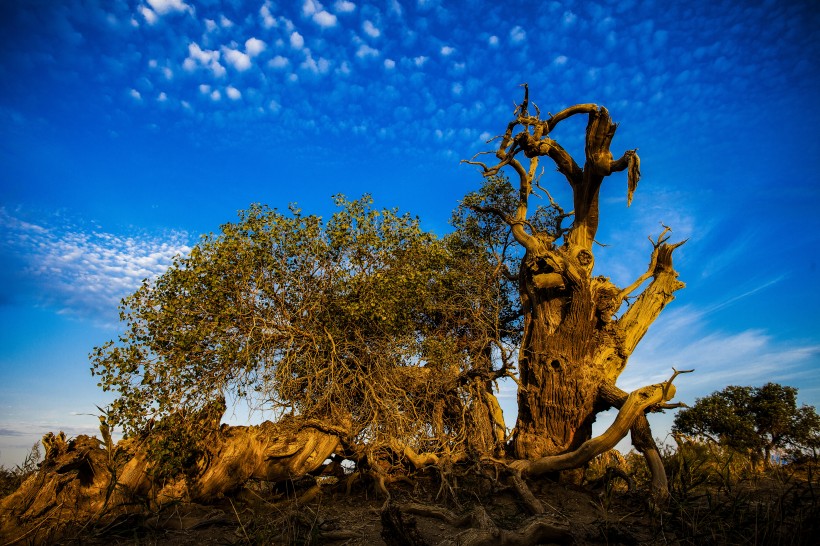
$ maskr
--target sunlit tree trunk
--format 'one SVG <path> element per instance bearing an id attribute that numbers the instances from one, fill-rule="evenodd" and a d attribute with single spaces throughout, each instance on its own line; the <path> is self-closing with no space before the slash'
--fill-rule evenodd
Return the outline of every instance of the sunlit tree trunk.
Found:
<path id="1" fill-rule="evenodd" d="M 525 317 L 525 330 L 519 360 L 518 416 L 510 445 L 514 458 L 532 460 L 570 453 L 591 439 L 591 427 L 597 413 L 610 407 L 622 408 L 628 395 L 615 384 L 635 346 L 677 290 L 683 287 L 672 265 L 672 251 L 682 243 L 667 245 L 669 228 L 653 241 L 649 268 L 630 287 L 618 288 L 605 277 L 592 277 L 594 262 L 593 245 L 599 222 L 599 191 L 605 178 L 615 172 L 628 170 L 628 203 L 640 178 L 640 163 L 636 151 L 631 149 L 615 160 L 609 149 L 616 127 L 606 109 L 593 104 L 574 105 L 542 121 L 539 112 L 531 116 L 527 90 L 523 103 L 518 106 L 495 154 L 500 162 L 491 166 L 478 161 L 467 161 L 482 168 L 484 176 L 495 176 L 503 167 L 511 167 L 518 176 L 518 203 L 514 212 L 490 206 L 475 206 L 477 211 L 502 217 L 526 252 L 518 273 L 520 296 Z M 539 230 L 528 219 L 530 196 L 540 190 L 537 175 L 540 157 L 548 156 L 568 181 L 573 192 L 574 212 L 567 213 L 548 195 L 556 220 L 551 229 Z M 549 134 L 559 122 L 575 115 L 587 115 L 584 166 L 580 166 Z M 631 421 L 634 442 L 656 468 L 657 451 L 642 410 Z M 619 318 L 618 313 L 628 296 L 645 284 L 642 292 Z M 667 389 L 656 407 L 665 405 L 671 389 Z M 665 476 L 657 476 L 657 487 L 665 486 Z M 561 221 L 572 216 L 572 225 L 564 228 Z"/>

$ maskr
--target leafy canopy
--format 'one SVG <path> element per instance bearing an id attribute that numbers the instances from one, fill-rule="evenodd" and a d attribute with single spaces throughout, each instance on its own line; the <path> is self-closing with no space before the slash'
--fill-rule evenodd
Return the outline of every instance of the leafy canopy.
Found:
<path id="1" fill-rule="evenodd" d="M 165 273 L 123 300 L 120 311 L 125 333 L 92 352 L 92 370 L 102 388 L 119 393 L 110 411 L 111 423 L 122 425 L 129 435 L 140 431 L 149 420 L 184 411 L 195 411 L 227 394 L 250 398 L 264 408 L 352 428 L 352 434 L 371 441 L 397 438 L 409 444 L 464 440 L 469 434 L 464 408 L 473 402 L 463 387 L 472 378 L 492 379 L 498 356 L 509 359 L 519 317 L 508 281 L 504 280 L 467 208 L 456 214 L 463 225 L 443 240 L 421 229 L 418 220 L 393 210 L 373 210 L 369 196 L 353 202 L 337 195 L 338 211 L 327 221 L 291 206 L 288 214 L 256 204 L 241 213 L 238 222 L 222 225 L 220 234 L 204 236 L 188 256 L 179 257 Z"/>
<path id="2" fill-rule="evenodd" d="M 785 449 L 795 453 L 809 451 L 815 453 L 820 445 L 820 418 L 812 406 L 796 406 L 797 388 L 768 383 L 762 387 L 749 387 L 731 386 L 696 401 L 695 406 L 680 411 L 675 417 L 673 430 L 681 433 L 704 437 L 734 449 L 753 452 L 767 459 L 774 449 Z"/>

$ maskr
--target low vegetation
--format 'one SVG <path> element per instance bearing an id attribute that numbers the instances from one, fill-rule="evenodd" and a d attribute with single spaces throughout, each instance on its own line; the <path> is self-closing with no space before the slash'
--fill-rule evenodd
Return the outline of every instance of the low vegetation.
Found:
<path id="1" fill-rule="evenodd" d="M 676 434 L 659 450 L 669 481 L 669 501 L 661 507 L 648 502 L 652 479 L 644 457 L 634 451 L 623 456 L 613 449 L 588 463 L 581 487 L 548 479 L 528 480 L 530 495 L 521 496 L 521 488 L 496 465 L 455 465 L 445 473 L 429 466 L 390 486 L 389 496 L 381 494 L 375 481 L 356 469 L 338 467 L 320 476 L 310 476 L 282 483 L 251 479 L 241 489 L 206 504 L 190 503 L 152 504 L 147 496 L 134 498 L 137 509 L 113 518 L 104 516 L 63 528 L 61 544 L 350 544 L 483 544 L 489 535 L 500 544 L 759 544 L 810 545 L 820 530 L 820 464 L 810 453 L 763 468 L 748 454 L 712 441 Z M 28 466 L 2 471 L 4 492 L 16 488 L 22 477 L 36 478 L 36 459 L 39 454 L 35 447 L 27 461 Z M 50 543 L 48 522 L 27 536 L 3 536 L 4 544 Z M 67 507 L 61 515 L 68 521 L 73 510 Z"/>
<path id="2" fill-rule="evenodd" d="M 640 181 L 640 160 L 634 148 L 617 157 L 609 150 L 617 128 L 606 107 L 580 103 L 543 118 L 524 85 L 524 97 L 494 149 L 465 162 L 478 168 L 484 181 L 453 213 L 453 231 L 444 237 L 422 230 L 418 219 L 394 210 L 376 210 L 368 197 L 352 201 L 336 196 L 337 211 L 328 218 L 254 205 L 200 243 L 156 279 L 148 280 L 121 304 L 122 335 L 92 351 L 92 373 L 116 398 L 100 417 L 100 438 L 49 433 L 43 439 L 44 457 L 36 472 L 11 472 L 23 482 L 0 503 L 0 530 L 11 543 L 166 541 L 272 543 L 385 542 L 389 545 L 702 542 L 740 540 L 737 529 L 755 522 L 754 540 L 801 541 L 815 515 L 813 465 L 768 468 L 772 454 L 816 456 L 816 432 L 802 437 L 805 428 L 818 426 L 815 411 L 793 409 L 796 391 L 769 386 L 710 399 L 681 414 L 675 448 L 659 448 L 645 415 L 680 407 L 673 381 L 687 371 L 671 370 L 667 380 L 625 392 L 616 383 L 641 339 L 683 285 L 674 267 L 670 227 L 664 226 L 647 246 L 649 267 L 626 287 L 593 272 L 601 186 L 610 175 L 626 172 L 628 205 Z M 550 134 L 565 119 L 586 119 L 584 158 L 578 163 Z M 240 399 L 271 412 L 276 419 L 252 426 L 225 426 L 226 399 Z M 573 191 L 573 211 L 566 212 L 543 187 L 541 161 L 552 163 Z M 501 377 L 518 384 L 516 426 L 509 428 L 495 394 Z M 619 410 L 613 424 L 597 438 L 591 435 L 596 415 L 611 408 Z M 623 460 L 609 451 L 628 434 L 636 451 Z M 714 416 L 754 416 L 738 444 L 741 420 L 721 423 Z M 113 442 L 112 427 L 124 429 L 124 440 Z"/>

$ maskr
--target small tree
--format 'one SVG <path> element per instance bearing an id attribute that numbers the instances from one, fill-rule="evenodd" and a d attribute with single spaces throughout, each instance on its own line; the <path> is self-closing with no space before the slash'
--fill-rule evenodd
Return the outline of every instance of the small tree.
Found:
<path id="1" fill-rule="evenodd" d="M 289 215 L 257 205 L 242 213 L 239 222 L 224 225 L 220 235 L 208 236 L 153 283 L 148 282 L 122 303 L 122 318 L 127 328 L 120 338 L 94 350 L 92 371 L 104 389 L 118 392 L 110 413 L 112 423 L 122 425 L 129 436 L 138 433 L 149 423 L 183 411 L 188 416 L 230 393 L 256 401 L 265 409 L 322 423 L 334 430 L 350 431 L 344 441 L 357 459 L 384 446 L 400 453 L 406 448 L 436 453 L 493 455 L 501 450 L 507 431 L 490 382 L 506 372 L 510 364 L 494 370 L 495 355 L 507 363 L 516 334 L 512 328 L 518 317 L 484 246 L 463 229 L 442 240 L 420 229 L 417 219 L 389 210 L 373 210 L 369 198 L 349 202 L 338 196 L 339 210 L 327 222 L 292 207 Z"/>
<path id="2" fill-rule="evenodd" d="M 820 418 L 813 407 L 805 405 L 798 408 L 796 401 L 798 389 L 773 383 L 768 383 L 761 387 L 749 387 L 731 386 L 700 399 L 690 408 L 682 410 L 675 416 L 673 431 L 703 438 L 751 455 L 754 461 L 770 465 L 772 453 L 776 450 L 786 450 L 794 454 L 809 452 L 815 456 L 818 445 L 817 439 L 820 434 Z"/>

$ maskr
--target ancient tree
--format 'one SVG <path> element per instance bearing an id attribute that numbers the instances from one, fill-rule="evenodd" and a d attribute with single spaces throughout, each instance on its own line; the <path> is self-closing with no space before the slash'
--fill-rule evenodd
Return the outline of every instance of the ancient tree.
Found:
<path id="1" fill-rule="evenodd" d="M 61 532 L 45 525 L 52 517 L 67 523 L 119 517 L 142 506 L 161 507 L 178 501 L 211 502 L 256 480 L 280 485 L 322 474 L 346 480 L 348 492 L 355 482 L 389 499 L 391 484 L 432 468 L 448 492 L 448 476 L 459 471 L 495 485 L 504 478 L 536 518 L 545 512 L 525 480 L 580 468 L 631 432 L 634 445 L 647 457 L 656 500 L 666 496 L 666 478 L 645 414 L 673 406 L 674 378 L 627 393 L 615 384 L 640 339 L 682 285 L 673 267 L 668 227 L 653 240 L 648 269 L 628 287 L 618 287 L 593 271 L 601 183 L 612 173 L 628 171 L 628 202 L 639 183 L 640 161 L 634 149 L 615 159 L 609 149 L 617 128 L 606 109 L 592 104 L 575 105 L 543 119 L 525 94 L 495 151 L 496 162 L 466 161 L 481 168 L 486 183 L 466 198 L 453 217 L 454 232 L 442 238 L 420 229 L 418 220 L 391 210 L 372 210 L 368 197 L 354 202 L 337 196 L 338 211 L 327 220 L 291 208 L 288 214 L 256 204 L 215 235 L 209 235 L 158 278 L 148 282 L 121 302 L 122 335 L 92 352 L 92 370 L 102 388 L 118 395 L 100 423 L 102 439 L 48 435 L 44 440 L 47 456 L 38 473 L 0 505 L 0 531 L 48 542 Z M 275 421 L 245 428 L 221 425 L 227 398 L 246 399 L 275 414 Z M 560 122 L 575 116 L 588 116 L 583 167 L 550 134 Z M 543 157 L 554 163 L 573 191 L 573 211 L 567 212 L 540 186 L 539 166 Z M 518 384 L 518 416 L 510 437 L 495 392 L 496 379 L 511 376 Z M 531 543 L 566 534 L 566 529 L 540 518 L 522 531 Z M 498 529 L 486 514 L 475 513 L 474 543 L 496 539 Z M 590 437 L 596 414 L 611 407 L 620 410 L 613 424 L 599 438 Z M 401 527 L 401 513 L 388 506 L 384 525 Z M 109 427 L 121 426 L 127 437 L 115 445 Z M 531 206 L 531 197 L 541 191 L 549 206 Z"/>
<path id="2" fill-rule="evenodd" d="M 542 120 L 538 108 L 529 102 L 527 86 L 523 97 L 494 154 L 498 161 L 492 164 L 474 160 L 466 162 L 480 167 L 485 177 L 497 177 L 505 167 L 512 170 L 517 181 L 517 200 L 505 208 L 492 198 L 472 205 L 475 211 L 495 216 L 506 224 L 525 254 L 513 275 L 517 282 L 524 315 L 524 333 L 519 355 L 518 417 L 509 445 L 510 455 L 518 459 L 533 460 L 553 456 L 572 454 L 591 439 L 591 427 L 597 413 L 614 406 L 620 409 L 619 420 L 631 429 L 634 446 L 645 454 L 657 478 L 657 488 L 662 489 L 666 483 L 645 415 L 647 408 L 662 408 L 675 392 L 671 384 L 648 388 L 655 400 L 650 405 L 627 404 L 628 394 L 617 387 L 615 383 L 641 338 L 673 297 L 673 293 L 683 287 L 672 265 L 672 253 L 683 243 L 669 244 L 667 227 L 653 243 L 648 270 L 626 288 L 617 287 L 604 276 L 593 276 L 595 238 L 599 223 L 599 193 L 604 180 L 615 172 L 628 171 L 628 205 L 640 179 L 640 161 L 636 150 L 629 150 L 616 160 L 609 149 L 617 128 L 606 108 L 591 104 L 574 105 Z M 552 211 L 549 222 L 533 222 L 530 200 L 540 190 L 538 169 L 543 157 L 553 162 L 572 188 L 574 211 L 567 213 L 547 193 Z M 584 163 L 582 167 L 550 134 L 558 124 L 572 116 L 587 116 Z M 613 428 L 597 441 L 607 445 L 620 439 Z M 587 456 L 577 455 L 570 466 L 582 465 Z M 545 469 L 567 468 L 567 464 L 542 464 Z M 566 219 L 573 218 L 570 226 L 563 226 Z M 632 297 L 645 284 L 642 292 Z"/>

